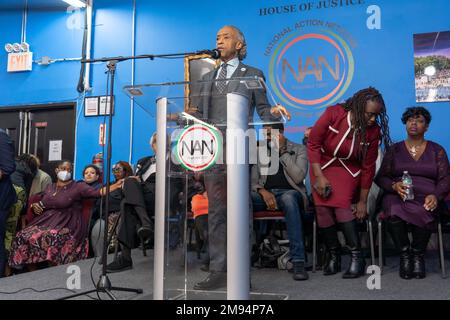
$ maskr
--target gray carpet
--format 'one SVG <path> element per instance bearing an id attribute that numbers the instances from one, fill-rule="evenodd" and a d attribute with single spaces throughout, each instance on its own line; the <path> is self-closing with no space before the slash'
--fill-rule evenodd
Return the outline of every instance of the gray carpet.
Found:
<path id="1" fill-rule="evenodd" d="M 415 299 L 450 300 L 450 278 L 442 279 L 440 273 L 436 252 L 429 252 L 427 259 L 428 278 L 421 280 L 403 280 L 398 277 L 398 259 L 394 257 L 387 259 L 387 265 L 381 278 L 381 290 L 369 290 L 366 285 L 367 277 L 353 280 L 343 280 L 340 275 L 327 277 L 323 276 L 320 271 L 314 274 L 310 271 L 310 280 L 303 282 L 293 281 L 289 272 L 272 269 L 252 269 L 252 299 L 257 300 L 273 299 L 310 300 L 326 300 L 335 299 L 358 300 L 406 300 Z M 188 253 L 188 268 L 183 267 L 182 259 L 173 251 L 169 256 L 166 276 L 167 282 L 167 290 L 166 299 L 177 299 L 184 298 L 183 290 L 187 289 L 187 299 L 194 299 L 198 300 L 207 299 L 225 299 L 225 292 L 197 292 L 190 290 L 196 282 L 203 279 L 206 274 L 198 269 L 198 263 L 194 253 Z M 145 291 L 142 295 L 113 291 L 114 295 L 119 299 L 128 300 L 152 299 L 153 269 L 152 265 L 153 255 L 152 251 L 148 251 L 148 257 L 144 257 L 141 251 L 135 250 L 133 254 L 134 266 L 132 270 L 109 275 L 113 286 L 140 288 Z M 66 288 L 66 281 L 71 274 L 67 274 L 67 266 L 59 266 L 29 273 L 25 273 L 6 278 L 0 279 L 0 291 L 7 292 L 12 292 L 25 288 L 32 288 L 40 290 L 55 288 Z M 0 293 L 0 299 L 26 300 L 30 299 L 37 300 L 57 299 L 72 294 L 66 290 L 49 291 L 41 293 L 26 290 L 13 294 Z M 77 263 L 81 270 L 81 291 L 94 288 L 90 276 L 90 268 L 93 260 L 85 260 Z M 93 278 L 98 281 L 101 270 L 101 266 L 95 263 Z M 89 297 L 83 296 L 75 299 L 92 299 L 97 297 L 95 293 Z M 108 299 L 107 295 L 101 294 L 101 299 Z M 343 261 L 344 267 L 348 261 L 346 257 Z"/>

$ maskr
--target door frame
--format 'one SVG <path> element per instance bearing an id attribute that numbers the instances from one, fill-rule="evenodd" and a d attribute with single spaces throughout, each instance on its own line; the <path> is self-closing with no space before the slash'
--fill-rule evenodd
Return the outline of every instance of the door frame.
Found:
<path id="1" fill-rule="evenodd" d="M 73 161 L 75 164 L 76 152 L 76 148 L 77 148 L 76 144 L 77 140 L 76 138 L 77 116 L 77 103 L 73 101 L 66 102 L 51 103 L 33 104 L 26 104 L 15 106 L 11 106 L 9 105 L 4 107 L 0 106 L 0 114 L 8 112 L 33 112 L 37 111 L 68 110 L 73 110 L 73 119 L 74 126 L 73 139 L 74 157 Z M 23 154 L 22 150 L 17 154 Z M 19 142 L 19 148 L 20 146 L 22 142 Z"/>
<path id="2" fill-rule="evenodd" d="M 16 106 L 0 106 L 0 113 L 4 112 L 21 111 L 26 111 L 45 110 L 50 109 L 48 108 L 55 109 L 69 109 L 73 108 L 76 114 L 76 107 L 77 103 L 75 102 L 66 102 L 64 103 L 59 103 L 37 104 L 20 105 Z"/>

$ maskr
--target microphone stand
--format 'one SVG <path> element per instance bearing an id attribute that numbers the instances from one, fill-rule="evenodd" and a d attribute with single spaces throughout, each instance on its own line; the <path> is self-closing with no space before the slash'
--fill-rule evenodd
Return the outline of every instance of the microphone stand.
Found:
<path id="1" fill-rule="evenodd" d="M 153 60 L 156 58 L 183 58 L 189 55 L 208 54 L 215 58 L 219 55 L 220 57 L 220 52 L 216 50 L 205 50 L 196 52 L 184 53 L 165 54 L 155 55 L 149 54 L 134 56 L 127 56 L 107 57 L 96 59 L 85 59 L 81 60 L 81 63 L 86 63 L 107 62 L 107 66 L 110 77 L 110 92 L 109 97 L 110 107 L 108 119 L 107 155 L 106 172 L 106 188 L 105 197 L 106 201 L 104 217 L 105 221 L 102 257 L 102 273 L 95 289 L 77 293 L 57 300 L 64 300 L 86 295 L 96 292 L 99 293 L 105 293 L 113 300 L 117 300 L 112 291 L 130 292 L 140 294 L 144 293 L 142 289 L 116 287 L 112 286 L 107 274 L 107 259 L 108 237 L 108 224 L 109 208 L 110 186 L 111 159 L 112 153 L 112 115 L 114 108 L 114 84 L 117 64 L 122 61 L 142 59 L 148 59 Z"/>
<path id="2" fill-rule="evenodd" d="M 117 300 L 112 291 L 132 292 L 133 293 L 142 294 L 144 290 L 140 289 L 125 288 L 117 287 L 113 287 L 108 277 L 107 272 L 108 228 L 109 207 L 110 187 L 111 162 L 112 152 L 111 133 L 112 135 L 112 115 L 114 108 L 114 87 L 116 67 L 118 62 L 127 60 L 131 57 L 121 57 L 124 59 L 118 60 L 115 58 L 107 58 L 87 60 L 82 61 L 82 63 L 108 61 L 107 67 L 110 78 L 110 91 L 109 98 L 110 108 L 108 118 L 107 158 L 106 167 L 106 187 L 105 198 L 106 200 L 104 216 L 104 232 L 102 256 L 101 258 L 103 262 L 102 267 L 102 273 L 95 289 L 77 293 L 57 300 L 64 300 L 86 295 L 96 292 L 99 293 L 105 293 L 113 300 Z"/>

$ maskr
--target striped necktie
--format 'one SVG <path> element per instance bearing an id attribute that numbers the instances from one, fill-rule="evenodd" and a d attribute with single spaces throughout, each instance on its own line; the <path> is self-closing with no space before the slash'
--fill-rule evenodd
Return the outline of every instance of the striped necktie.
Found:
<path id="1" fill-rule="evenodd" d="M 220 80 L 216 83 L 219 94 L 223 94 L 224 93 L 227 85 L 227 81 L 223 81 L 227 79 L 227 68 L 228 64 L 227 63 L 223 63 L 218 77 L 217 80 Z"/>

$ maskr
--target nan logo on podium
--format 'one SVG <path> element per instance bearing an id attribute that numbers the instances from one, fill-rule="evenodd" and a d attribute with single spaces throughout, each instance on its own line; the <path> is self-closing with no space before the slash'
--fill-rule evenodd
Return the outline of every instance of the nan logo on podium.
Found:
<path id="1" fill-rule="evenodd" d="M 197 172 L 206 170 L 215 164 L 220 153 L 221 149 L 221 140 L 218 132 L 211 127 L 205 125 L 197 124 L 186 128 L 180 133 L 176 148 L 176 155 L 179 162 L 186 170 Z"/>

